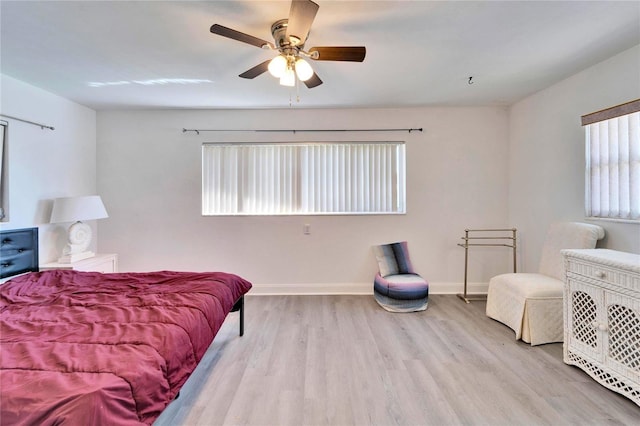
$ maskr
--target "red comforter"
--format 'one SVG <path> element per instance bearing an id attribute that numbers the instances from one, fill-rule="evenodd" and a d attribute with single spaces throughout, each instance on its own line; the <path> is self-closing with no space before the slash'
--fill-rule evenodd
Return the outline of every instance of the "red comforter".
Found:
<path id="1" fill-rule="evenodd" d="M 210 273 L 169 272 L 104 274 L 72 271 L 47 271 L 20 276 L 0 286 L 0 424 L 37 424 L 128 425 L 151 424 L 176 395 L 206 351 L 236 301 L 251 288 L 251 283 L 235 275 L 220 272 Z"/>

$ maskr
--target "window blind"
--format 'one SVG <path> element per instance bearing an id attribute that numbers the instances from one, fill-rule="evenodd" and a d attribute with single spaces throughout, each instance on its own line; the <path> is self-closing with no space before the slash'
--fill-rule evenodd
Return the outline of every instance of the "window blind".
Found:
<path id="1" fill-rule="evenodd" d="M 272 215 L 313 214 L 388 214 L 405 213 L 405 145 L 401 142 L 385 142 L 381 143 L 288 143 L 266 144 L 204 144 L 202 148 L 202 215 Z"/>
<path id="2" fill-rule="evenodd" d="M 591 217 L 634 220 L 640 220 L 640 112 L 635 112 L 587 124 L 585 128 L 586 146 L 586 190 L 585 205 L 587 217 Z"/>

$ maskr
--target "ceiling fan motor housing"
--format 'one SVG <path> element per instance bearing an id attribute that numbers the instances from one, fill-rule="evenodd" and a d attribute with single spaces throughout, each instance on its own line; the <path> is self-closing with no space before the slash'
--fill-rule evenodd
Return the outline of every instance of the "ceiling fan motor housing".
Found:
<path id="1" fill-rule="evenodd" d="M 300 39 L 295 36 L 289 36 L 288 38 L 286 34 L 288 25 L 288 19 L 281 19 L 272 24 L 271 28 L 271 32 L 275 42 L 276 46 L 282 53 L 287 53 L 283 51 L 286 49 L 295 47 L 299 49 L 303 47 L 304 43 Z"/>

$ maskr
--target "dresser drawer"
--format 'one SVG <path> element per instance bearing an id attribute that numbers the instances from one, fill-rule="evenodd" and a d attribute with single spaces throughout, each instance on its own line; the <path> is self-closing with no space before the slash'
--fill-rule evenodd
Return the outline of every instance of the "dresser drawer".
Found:
<path id="1" fill-rule="evenodd" d="M 633 289 L 640 291 L 640 278 L 631 276 L 629 274 L 601 265 L 570 260 L 568 263 L 567 273 L 572 273 L 587 278 L 626 288 Z"/>
<path id="2" fill-rule="evenodd" d="M 596 249 L 592 250 L 566 250 L 565 265 L 567 274 L 577 279 L 584 278 L 585 281 L 601 283 L 609 288 L 618 288 L 623 291 L 640 292 L 640 256 L 636 255 L 623 254 L 617 255 L 612 250 Z M 603 256 L 600 259 L 596 258 L 597 255 Z"/>

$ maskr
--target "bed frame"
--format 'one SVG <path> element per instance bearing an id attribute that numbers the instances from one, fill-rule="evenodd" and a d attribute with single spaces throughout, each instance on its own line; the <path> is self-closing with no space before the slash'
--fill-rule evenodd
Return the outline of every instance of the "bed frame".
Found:
<path id="1" fill-rule="evenodd" d="M 240 297 L 240 299 L 236 302 L 230 312 L 234 312 L 239 311 L 239 335 L 243 337 L 244 331 L 244 295 Z"/>
<path id="2" fill-rule="evenodd" d="M 0 231 L 0 278 L 6 278 L 29 272 L 38 272 L 39 268 L 38 263 L 38 227 L 13 230 L 6 230 Z"/>

